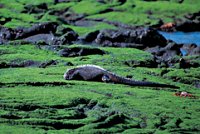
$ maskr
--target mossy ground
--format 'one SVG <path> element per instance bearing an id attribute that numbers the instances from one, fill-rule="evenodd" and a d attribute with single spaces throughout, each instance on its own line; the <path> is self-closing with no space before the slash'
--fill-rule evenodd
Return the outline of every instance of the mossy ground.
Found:
<path id="1" fill-rule="evenodd" d="M 131 48 L 114 48 L 98 47 L 107 53 L 103 55 L 95 55 L 75 57 L 61 57 L 56 53 L 42 49 L 32 44 L 24 45 L 0 45 L 0 63 L 22 62 L 28 60 L 42 62 L 50 60 L 57 60 L 59 64 L 50 66 L 46 68 L 31 67 L 19 68 L 8 68 L 0 69 L 0 133 L 93 133 L 156 133 L 199 133 L 200 129 L 200 111 L 199 102 L 200 91 L 192 81 L 200 81 L 200 68 L 181 69 L 177 68 L 160 68 L 134 67 L 134 65 L 126 65 L 124 61 L 141 61 L 146 62 L 150 61 L 153 57 L 150 53 Z M 91 0 L 79 2 L 60 3 L 55 6 L 51 0 L 36 0 L 32 1 L 24 0 L 16 1 L 18 0 L 2 0 L 3 8 L 0 8 L 0 13 L 2 18 L 11 17 L 12 21 L 5 23 L 5 27 L 29 26 L 33 23 L 47 21 L 57 21 L 57 17 L 45 12 L 39 21 L 37 18 L 38 14 L 24 14 L 20 13 L 23 9 L 24 4 L 31 4 L 36 5 L 43 2 L 48 2 L 49 10 L 59 10 L 69 8 L 74 12 L 88 15 L 88 18 L 105 18 L 109 20 L 121 22 L 132 25 L 137 25 L 154 24 L 160 18 L 167 22 L 173 20 L 172 16 L 181 17 L 187 13 L 192 13 L 199 10 L 199 0 L 185 0 L 183 4 L 178 4 L 176 0 L 167 1 L 147 2 L 140 0 L 127 0 L 126 4 L 120 5 L 117 1 L 111 1 L 107 0 L 107 4 L 101 4 Z M 95 64 L 124 77 L 129 76 L 137 80 L 144 80 L 175 85 L 180 87 L 180 89 L 145 87 L 134 87 L 118 84 L 81 81 L 67 81 L 63 79 L 63 74 L 67 69 L 84 64 Z M 97 30 L 107 28 L 117 28 L 112 25 L 102 23 L 98 23 L 89 27 L 84 27 L 68 25 L 63 25 L 73 29 L 81 35 Z M 194 94 L 197 98 L 182 98 L 172 95 L 178 91 L 186 91 Z M 98 14 L 98 12 L 106 9 L 112 7 L 119 11 L 102 14 Z M 149 19 L 146 13 L 150 9 L 156 19 Z M 75 44 L 68 47 L 91 47 L 93 46 Z M 69 62 L 74 64 L 71 66 L 65 66 Z M 91 6 L 97 8 L 87 8 Z"/>
<path id="2" fill-rule="evenodd" d="M 200 4 L 198 0 L 184 0 L 184 2 L 179 5 L 178 0 L 162 1 L 162 0 L 154 2 L 150 2 L 141 0 L 128 0 L 122 5 L 117 1 L 107 1 L 106 3 L 102 3 L 92 0 L 83 1 L 79 2 L 75 1 L 66 3 L 60 3 L 55 5 L 52 0 L 44 1 L 34 0 L 34 2 L 25 0 L 21 1 L 13 0 L 12 1 L 8 0 L 2 0 L 1 3 L 4 8 L 0 8 L 1 18 L 10 18 L 11 16 L 12 20 L 3 25 L 14 28 L 20 26 L 29 26 L 33 23 L 47 21 L 58 21 L 58 17 L 50 14 L 50 10 L 56 11 L 60 11 L 68 9 L 68 11 L 63 13 L 73 13 L 82 14 L 86 15 L 86 18 L 104 19 L 117 22 L 121 22 L 130 25 L 141 25 L 146 26 L 156 24 L 162 19 L 165 23 L 172 22 L 176 19 L 181 19 L 185 15 L 191 13 L 198 12 Z M 76 26 L 69 26 L 74 28 L 77 32 L 81 34 L 85 34 L 98 29 L 111 28 L 115 28 L 113 25 L 105 23 L 97 23 L 89 28 L 88 26 L 84 27 Z M 37 14 L 35 13 L 28 14 L 24 13 L 20 13 L 25 10 L 23 7 L 28 5 L 32 5 L 32 6 L 40 4 L 45 2 L 48 4 L 48 10 Z M 115 11 L 110 12 L 98 13 L 110 8 L 111 8 Z"/>
<path id="3" fill-rule="evenodd" d="M 182 83 L 174 82 L 170 79 L 175 73 L 175 77 L 186 78 L 190 76 L 195 79 L 199 79 L 199 68 L 189 69 L 186 75 L 183 70 L 177 69 L 169 69 L 169 72 L 162 77 L 161 76 L 162 69 L 139 67 L 133 68 L 123 64 L 123 61 L 130 58 L 136 60 L 147 60 L 151 56 L 149 53 L 130 48 L 121 49 L 117 48 L 100 48 L 109 53 L 102 56 L 96 56 L 98 55 L 67 58 L 63 58 L 52 52 L 41 50 L 34 46 L 28 45 L 16 46 L 9 45 L 5 46 L 1 46 L 1 52 L 8 52 L 6 53 L 1 53 L 1 59 L 7 61 L 15 61 L 19 59 L 25 60 L 29 59 L 41 61 L 51 59 L 60 61 L 60 64 L 44 68 L 31 67 L 23 68 L 13 68 L 1 69 L 0 73 L 1 89 L 1 109 L 0 113 L 1 119 L 1 132 L 6 133 L 12 132 L 33 133 L 42 133 L 46 132 L 51 133 L 82 133 L 95 133 L 99 132 L 112 133 L 120 132 L 129 133 L 135 132 L 136 133 L 164 132 L 168 133 L 173 132 L 190 131 L 197 132 L 199 129 L 199 99 L 182 98 L 172 95 L 177 91 L 188 91 L 200 97 L 200 91 L 191 85 L 186 85 Z M 75 81 L 69 81 L 63 80 L 62 75 L 67 69 L 75 66 L 65 66 L 64 63 L 69 61 L 78 65 L 92 63 L 103 67 L 122 76 L 132 75 L 134 79 L 139 80 L 148 79 L 146 80 L 163 83 L 168 83 L 179 86 L 181 88 L 176 90 L 167 88 L 133 87 L 124 85 L 95 82 Z M 108 127 L 101 124 L 106 124 L 106 122 L 114 122 L 115 118 L 122 121 L 116 124 L 112 124 Z M 83 110 L 83 112 L 77 112 L 77 108 Z M 74 47 L 87 47 L 85 46 L 77 45 Z M 94 106 L 89 108 L 92 102 Z"/>

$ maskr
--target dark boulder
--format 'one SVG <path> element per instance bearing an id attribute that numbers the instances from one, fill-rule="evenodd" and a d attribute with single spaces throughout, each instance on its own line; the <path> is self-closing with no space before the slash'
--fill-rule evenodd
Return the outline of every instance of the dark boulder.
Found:
<path id="1" fill-rule="evenodd" d="M 75 47 L 73 48 L 65 48 L 61 50 L 60 50 L 58 54 L 63 57 L 73 57 L 80 56 L 93 55 L 97 55 L 95 54 L 102 55 L 106 53 L 104 51 L 97 48 L 83 48 Z"/>
<path id="2" fill-rule="evenodd" d="M 56 36 L 61 36 L 65 34 L 66 33 L 70 32 L 74 32 L 74 30 L 70 28 L 61 26 L 58 26 L 55 33 Z"/>
<path id="3" fill-rule="evenodd" d="M 190 13 L 186 15 L 185 14 L 185 19 L 180 19 L 176 21 L 177 25 L 176 26 L 176 30 L 178 31 L 191 32 L 196 31 L 200 31 L 200 11 L 194 13 Z"/>
<path id="4" fill-rule="evenodd" d="M 111 12 L 115 11 L 114 10 L 113 8 L 107 8 L 107 9 L 100 11 L 99 10 L 99 14 L 103 14 Z"/>
<path id="5" fill-rule="evenodd" d="M 168 59 L 178 55 L 181 55 L 181 51 L 180 50 L 181 46 L 173 42 L 169 42 L 167 46 L 163 47 L 158 46 L 146 49 L 146 51 L 147 51 L 153 54 L 154 55 L 161 57 L 164 59 Z"/>
<path id="6" fill-rule="evenodd" d="M 40 34 L 34 35 L 24 39 L 24 40 L 35 44 L 42 45 L 40 44 L 45 45 L 58 45 L 71 44 L 72 42 L 77 40 L 78 36 L 78 34 L 71 29 L 69 28 L 65 28 L 59 31 L 57 30 L 58 33 L 54 35 L 55 34 L 49 33 L 51 34 Z M 58 36 L 54 36 L 56 35 L 63 35 L 59 37 Z"/>
<path id="7" fill-rule="evenodd" d="M 4 44 L 9 43 L 12 41 L 12 44 L 14 44 L 13 41 L 19 41 L 19 40 L 26 43 L 31 43 L 39 45 L 58 45 L 71 44 L 72 42 L 77 40 L 78 36 L 78 34 L 71 29 L 70 28 L 58 27 L 58 24 L 53 22 L 44 22 L 46 23 L 42 23 L 36 24 L 29 28 L 19 27 L 15 29 L 7 28 L 0 26 L 0 44 Z"/>
<path id="8" fill-rule="evenodd" d="M 187 20 L 187 21 L 180 23 L 179 22 L 176 26 L 176 30 L 179 31 L 189 32 L 196 31 L 200 31 L 200 21 Z"/>
<path id="9" fill-rule="evenodd" d="M 131 30 L 103 30 L 98 34 L 96 39 L 95 40 L 96 43 L 101 45 L 102 46 L 113 46 L 117 47 L 118 46 L 130 47 L 133 46 L 129 44 L 141 44 L 140 48 L 142 45 L 144 49 L 145 48 L 147 47 L 162 46 L 166 46 L 167 42 L 167 40 L 161 35 L 156 31 L 152 29 L 151 29 L 137 28 L 139 29 Z M 123 45 L 118 45 L 121 44 Z M 126 44 L 128 45 L 125 45 Z"/>
<path id="10" fill-rule="evenodd" d="M 0 25 L 0 44 L 2 44 L 7 41 L 10 40 L 16 39 L 15 38 L 16 34 L 14 30 L 13 29 L 4 27 Z"/>
<path id="11" fill-rule="evenodd" d="M 39 34 L 35 35 L 28 37 L 24 39 L 23 40 L 27 42 L 34 43 L 32 44 L 45 45 L 50 45 L 52 41 L 56 39 L 56 37 L 51 34 Z"/>
<path id="12" fill-rule="evenodd" d="M 40 63 L 36 61 L 30 60 L 26 60 L 24 61 L 19 61 L 21 62 L 17 61 L 12 61 L 8 63 L 4 62 L 0 62 L 0 68 L 14 68 L 23 67 L 38 66 Z"/>
<path id="13" fill-rule="evenodd" d="M 0 44 L 6 43 L 6 42 L 14 40 L 25 39 L 31 36 L 33 36 L 38 35 L 39 36 L 34 37 L 35 39 L 40 38 L 39 35 L 37 34 L 48 34 L 55 33 L 57 25 L 57 23 L 51 22 L 44 22 L 46 23 L 42 23 L 36 24 L 29 28 L 20 27 L 15 29 L 7 28 L 6 28 L 2 26 L 0 26 Z M 28 40 L 32 40 L 32 38 L 30 39 L 26 39 Z M 42 38 L 44 38 L 43 36 Z M 46 36 L 45 38 L 47 38 Z"/>
<path id="14" fill-rule="evenodd" d="M 17 61 L 12 61 L 8 63 L 4 62 L 0 62 L 0 68 L 12 68 L 27 67 L 34 67 L 45 68 L 52 65 L 57 65 L 58 63 L 58 61 L 54 60 L 46 61 L 41 63 L 41 62 L 30 60 L 21 61 L 15 60 Z"/>
<path id="15" fill-rule="evenodd" d="M 193 13 L 191 13 L 185 16 L 187 19 L 192 20 L 198 20 L 200 16 L 200 11 Z"/>
<path id="16" fill-rule="evenodd" d="M 12 18 L 8 17 L 1 17 L 0 15 L 0 25 L 3 25 L 8 22 L 12 20 Z"/>
<path id="17" fill-rule="evenodd" d="M 35 35 L 40 34 L 44 34 L 55 33 L 56 29 L 58 25 L 56 22 L 44 22 L 46 23 L 42 23 L 36 24 L 29 28 L 19 28 L 15 30 L 16 34 L 15 40 L 16 39 L 21 39 Z"/>
<path id="18" fill-rule="evenodd" d="M 167 40 L 160 34 L 155 30 L 150 29 L 146 30 L 146 29 L 142 31 L 141 30 L 139 36 L 141 39 L 141 44 L 144 44 L 149 47 L 159 46 L 163 47 L 167 45 Z"/>
<path id="19" fill-rule="evenodd" d="M 74 64 L 70 62 L 67 62 L 63 64 L 66 66 L 74 66 Z"/>
<path id="20" fill-rule="evenodd" d="M 191 59 L 187 59 L 181 58 L 179 61 L 179 68 L 183 68 L 183 69 L 187 68 L 191 68 L 191 67 L 195 68 L 200 67 L 200 64 L 197 62 L 195 62 Z M 198 59 L 199 61 L 199 58 Z"/>
<path id="21" fill-rule="evenodd" d="M 10 66 L 5 62 L 1 62 L 0 64 L 0 68 L 9 68 Z"/>
<path id="22" fill-rule="evenodd" d="M 52 60 L 44 62 L 39 65 L 39 68 L 45 68 L 52 65 L 57 65 L 58 63 L 59 62 L 55 60 Z"/>
<path id="23" fill-rule="evenodd" d="M 195 55 L 199 56 L 200 54 L 200 46 L 198 46 L 195 44 L 187 44 L 183 45 L 181 49 L 185 51 L 187 53 L 184 55 L 189 55 L 190 56 Z"/>
<path id="24" fill-rule="evenodd" d="M 27 38 L 23 39 L 24 41 L 38 45 L 52 45 L 57 46 L 66 44 L 70 44 L 73 40 L 74 42 L 74 37 L 68 35 L 66 36 L 64 35 L 60 37 L 55 37 L 54 35 L 50 34 L 36 34 L 38 35 L 31 36 Z"/>
<path id="25" fill-rule="evenodd" d="M 141 61 L 136 61 L 132 60 L 128 61 L 125 61 L 124 64 L 129 66 L 132 67 L 141 67 L 156 68 L 158 66 L 157 61 L 156 63 L 155 59 L 151 59 L 153 60 Z"/>
<path id="26" fill-rule="evenodd" d="M 70 43 L 77 40 L 78 36 L 78 34 L 77 33 L 73 31 L 70 31 L 64 34 L 64 35 L 60 37 L 62 41 L 63 39 L 65 43 Z"/>
<path id="27" fill-rule="evenodd" d="M 181 45 L 179 45 L 174 42 L 170 41 L 168 41 L 168 45 L 164 47 L 157 46 L 146 49 L 146 51 L 147 51 L 153 54 L 156 58 L 156 63 L 159 64 L 160 67 L 172 67 L 178 62 L 179 58 L 179 56 L 182 56 L 180 48 L 183 46 Z"/>
<path id="28" fill-rule="evenodd" d="M 79 35 L 75 32 L 73 31 L 69 31 L 63 35 L 59 37 L 55 37 L 50 44 L 53 45 L 60 45 L 71 44 L 75 41 L 77 40 L 78 36 Z"/>
<path id="29" fill-rule="evenodd" d="M 200 47 L 198 46 L 196 47 L 187 54 L 189 55 L 196 55 L 200 56 Z"/>
<path id="30" fill-rule="evenodd" d="M 163 51 L 164 52 L 162 56 L 166 58 L 166 59 L 169 58 L 179 55 L 181 55 L 180 46 L 181 48 L 181 46 L 173 42 L 169 42 L 167 46 L 161 49 L 161 51 Z"/>
<path id="31" fill-rule="evenodd" d="M 60 21 L 65 24 L 68 24 L 75 25 L 75 22 L 81 20 L 87 16 L 84 14 L 78 14 L 69 12 L 67 13 L 63 14 L 65 15 L 60 15 L 58 19 Z"/>
<path id="32" fill-rule="evenodd" d="M 91 32 L 84 36 L 80 38 L 81 41 L 86 42 L 93 42 L 97 37 L 97 35 L 101 32 L 99 30 Z"/>

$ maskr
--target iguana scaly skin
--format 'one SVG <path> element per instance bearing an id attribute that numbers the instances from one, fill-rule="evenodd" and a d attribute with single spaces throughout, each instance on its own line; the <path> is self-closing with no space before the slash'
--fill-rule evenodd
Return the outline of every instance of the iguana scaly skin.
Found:
<path id="1" fill-rule="evenodd" d="M 64 79 L 67 80 L 80 80 L 91 81 L 106 82 L 110 82 L 120 84 L 124 84 L 134 86 L 141 86 L 158 87 L 165 87 L 174 88 L 178 88 L 178 87 L 171 85 L 157 83 L 144 81 L 137 81 L 130 79 L 119 76 L 100 67 L 95 65 L 81 65 L 83 66 L 78 66 L 75 68 L 67 70 L 64 74 Z"/>

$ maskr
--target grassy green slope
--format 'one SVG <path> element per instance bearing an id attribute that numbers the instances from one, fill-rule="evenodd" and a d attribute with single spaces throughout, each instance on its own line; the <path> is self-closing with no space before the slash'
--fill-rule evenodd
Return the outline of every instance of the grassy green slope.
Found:
<path id="1" fill-rule="evenodd" d="M 1 129 L 3 133 L 15 132 L 30 133 L 44 133 L 45 131 L 49 133 L 89 133 L 95 133 L 99 132 L 112 133 L 120 132 L 129 133 L 145 133 L 154 132 L 158 133 L 163 132 L 167 132 L 195 131 L 199 130 L 199 99 L 180 98 L 173 95 L 177 90 L 157 88 L 141 87 L 134 87 L 117 84 L 111 84 L 95 82 L 73 81 L 69 81 L 63 80 L 62 76 L 67 68 L 71 68 L 74 66 L 64 66 L 64 62 L 60 62 L 60 64 L 44 68 L 28 67 L 30 68 L 20 68 L 0 69 L 1 92 L 0 96 L 1 106 L 0 115 Z M 152 56 L 147 53 L 139 50 L 127 48 L 119 50 L 119 48 L 101 48 L 109 53 L 102 57 L 100 56 L 86 56 L 70 58 L 62 58 L 53 53 L 39 49 L 31 45 L 22 45 L 15 51 L 16 46 L 1 46 L 1 51 L 9 50 L 7 54 L 1 54 L 2 59 L 6 59 L 8 61 L 12 61 L 18 59 L 31 59 L 30 54 L 39 60 L 44 60 L 44 57 L 51 57 L 51 59 L 79 64 L 92 63 L 100 65 L 109 70 L 123 76 L 132 75 L 134 79 L 141 80 L 145 78 L 150 81 L 164 83 L 168 83 L 180 86 L 180 91 L 188 91 L 200 97 L 200 91 L 192 86 L 188 86 L 184 84 L 172 82 L 168 77 L 173 75 L 174 71 L 179 72 L 175 74 L 181 77 L 184 73 L 176 69 L 171 69 L 169 73 L 165 74 L 166 78 L 159 77 L 163 69 L 152 69 L 141 67 L 132 68 L 125 65 L 121 61 L 131 58 L 137 61 L 147 60 Z M 199 69 L 190 69 L 189 73 L 199 73 Z M 79 112 L 75 109 L 82 109 L 84 112 L 84 116 Z M 116 124 L 112 124 L 116 119 L 123 121 Z M 107 129 L 106 124 L 110 121 L 110 125 Z M 87 47 L 78 45 L 70 47 Z M 94 103 L 93 109 L 88 106 Z M 21 55 L 14 55 L 19 52 Z M 34 52 L 39 54 L 34 56 Z M 13 124 L 12 126 L 6 124 Z M 98 120 L 102 118 L 102 121 Z"/>
<path id="2" fill-rule="evenodd" d="M 37 5 L 47 1 L 48 6 L 49 6 L 49 10 L 60 11 L 67 9 L 69 10 L 66 13 L 68 12 L 87 15 L 87 18 L 101 18 L 112 21 L 120 22 L 131 25 L 150 25 L 157 24 L 161 18 L 165 23 L 168 22 L 174 21 L 174 19 L 180 19 L 185 15 L 191 13 L 198 12 L 199 10 L 200 2 L 197 0 L 184 0 L 184 2 L 180 4 L 176 0 L 166 1 L 162 1 L 151 2 L 140 0 L 128 0 L 121 6 L 118 1 L 108 1 L 104 4 L 93 0 L 90 0 L 78 2 L 75 1 L 67 3 L 61 3 L 54 5 L 52 0 L 46 1 L 42 1 L 37 0 L 33 2 L 23 0 L 25 1 L 16 2 L 16 0 L 12 0 L 12 2 L 7 0 L 0 1 L 5 8 L 0 8 L 0 12 L 2 17 L 13 17 L 12 21 L 5 24 L 5 26 L 11 27 L 24 26 L 30 26 L 30 23 L 46 21 L 57 21 L 57 16 L 50 15 L 48 11 L 43 13 L 37 14 L 31 13 L 33 14 L 28 14 L 22 13 L 18 15 L 20 12 L 24 10 L 23 6 L 32 4 L 33 5 Z M 81 27 L 83 28 L 76 27 L 78 33 L 84 34 L 89 32 L 87 27 Z M 98 29 L 108 28 L 112 28 L 113 26 L 108 24 L 104 24 L 101 26 L 97 25 Z M 111 12 L 103 13 L 100 14 L 98 13 L 105 10 L 109 8 L 115 9 Z"/>

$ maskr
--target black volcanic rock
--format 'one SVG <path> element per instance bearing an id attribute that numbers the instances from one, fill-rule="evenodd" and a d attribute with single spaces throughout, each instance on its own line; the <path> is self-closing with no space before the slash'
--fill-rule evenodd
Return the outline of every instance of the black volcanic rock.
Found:
<path id="1" fill-rule="evenodd" d="M 195 68 L 200 67 L 200 64 L 197 62 L 195 62 L 191 59 L 187 59 L 181 58 L 179 61 L 179 68 L 183 68 L 183 69 L 187 68 L 191 68 L 191 67 Z M 196 59 L 199 60 L 199 58 Z"/>
<path id="2" fill-rule="evenodd" d="M 156 62 L 161 65 L 165 67 L 170 67 L 174 65 L 174 64 L 178 62 L 177 56 L 181 56 L 182 55 L 181 52 L 180 47 L 181 49 L 182 45 L 179 45 L 174 42 L 170 41 L 169 40 L 167 46 L 163 47 L 157 46 L 149 48 L 148 48 L 145 50 L 153 54 L 156 58 Z"/>
<path id="3" fill-rule="evenodd" d="M 0 44 L 4 44 L 9 43 L 9 41 L 21 40 L 27 43 L 31 43 L 41 45 L 58 45 L 71 44 L 72 42 L 77 40 L 78 36 L 78 34 L 71 29 L 70 28 L 58 27 L 58 24 L 54 22 L 44 22 L 46 23 L 42 23 L 36 24 L 29 28 L 20 27 L 15 29 L 7 28 L 0 26 Z"/>
<path id="4" fill-rule="evenodd" d="M 28 60 L 24 60 L 26 61 L 17 62 L 19 61 L 13 61 L 9 63 L 4 62 L 0 62 L 0 68 L 11 68 L 24 67 L 37 66 L 41 63 L 37 61 Z"/>
<path id="5" fill-rule="evenodd" d="M 39 65 L 39 68 L 46 68 L 48 66 L 53 65 L 57 65 L 58 63 L 59 62 L 55 60 L 52 60 L 44 62 Z"/>
<path id="6" fill-rule="evenodd" d="M 56 36 L 61 36 L 65 34 L 65 33 L 72 32 L 73 31 L 74 33 L 73 29 L 67 27 L 67 28 L 62 26 L 58 26 L 55 33 Z"/>
<path id="7" fill-rule="evenodd" d="M 185 55 L 200 55 L 200 46 L 198 46 L 195 44 L 186 44 L 188 45 L 183 45 L 182 49 L 186 51 L 188 53 Z"/>
<path id="8" fill-rule="evenodd" d="M 14 29 L 8 28 L 6 28 L 2 26 L 0 26 L 0 44 L 6 43 L 7 41 L 16 40 L 27 38 L 31 36 L 37 35 L 40 34 L 46 34 L 55 33 L 57 27 L 57 23 L 53 22 L 44 22 L 46 23 L 42 23 L 36 24 L 29 28 L 22 28 L 24 27 Z"/>
<path id="9" fill-rule="evenodd" d="M 97 48 L 83 48 L 75 47 L 73 48 L 65 48 L 59 51 L 58 54 L 63 57 L 71 57 L 82 56 L 91 55 L 96 55 L 94 54 L 102 55 L 106 53 L 104 51 Z"/>
<path id="10" fill-rule="evenodd" d="M 97 35 L 101 32 L 99 30 L 91 32 L 84 36 L 79 39 L 83 41 L 86 42 L 90 42 L 94 41 L 97 37 Z"/>
<path id="11" fill-rule="evenodd" d="M 133 44 L 140 44 L 140 47 L 144 48 L 148 47 L 161 46 L 163 47 L 166 46 L 167 42 L 167 40 L 161 35 L 156 31 L 152 29 L 145 29 L 137 28 L 139 29 L 131 30 L 103 30 L 98 34 L 96 40 L 95 38 L 95 43 L 96 43 L 102 46 L 106 46 L 123 47 L 129 47 L 136 46 Z M 132 44 L 134 45 L 131 45 Z"/>
<path id="12" fill-rule="evenodd" d="M 15 38 L 16 34 L 14 30 L 13 29 L 4 27 L 0 25 L 0 44 L 2 44 L 7 41 L 9 40 L 13 40 Z"/>
<path id="13" fill-rule="evenodd" d="M 16 39 L 21 39 L 32 36 L 38 34 L 42 34 L 46 33 L 47 34 L 51 33 L 55 33 L 56 29 L 58 25 L 57 23 L 53 22 L 44 22 L 46 23 L 42 23 L 36 24 L 29 28 L 19 28 L 15 30 L 16 34 L 15 40 Z"/>
<path id="14" fill-rule="evenodd" d="M 200 31 L 200 21 L 196 21 L 198 20 L 194 21 L 188 20 L 187 21 L 180 23 L 177 24 L 175 28 L 176 28 L 177 31 L 191 32 L 194 31 Z"/>

